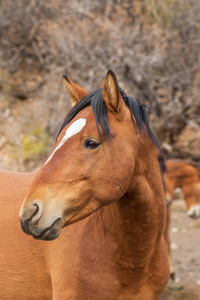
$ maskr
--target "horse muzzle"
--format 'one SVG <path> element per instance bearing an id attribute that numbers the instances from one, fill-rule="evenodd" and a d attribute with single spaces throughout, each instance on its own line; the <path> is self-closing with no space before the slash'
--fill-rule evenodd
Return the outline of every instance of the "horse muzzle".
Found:
<path id="1" fill-rule="evenodd" d="M 47 240 L 52 240 L 56 239 L 59 235 L 62 227 L 62 223 L 61 218 L 55 218 L 52 222 L 51 220 L 51 224 L 47 224 L 39 225 L 39 222 L 43 214 L 42 204 L 38 201 L 33 201 L 35 202 L 24 209 L 24 207 L 22 207 L 19 213 L 19 217 L 22 230 L 27 234 L 32 236 L 36 239 Z"/>

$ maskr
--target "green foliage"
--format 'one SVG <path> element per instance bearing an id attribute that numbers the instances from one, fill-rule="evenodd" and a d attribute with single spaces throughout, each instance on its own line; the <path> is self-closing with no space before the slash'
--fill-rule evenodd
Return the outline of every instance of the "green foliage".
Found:
<path id="1" fill-rule="evenodd" d="M 22 135 L 21 138 L 21 146 L 19 155 L 22 160 L 25 161 L 32 159 L 38 158 L 46 154 L 48 145 L 49 145 L 49 139 L 47 135 L 44 131 L 43 128 L 38 127 L 34 127 L 31 132 L 27 132 Z"/>

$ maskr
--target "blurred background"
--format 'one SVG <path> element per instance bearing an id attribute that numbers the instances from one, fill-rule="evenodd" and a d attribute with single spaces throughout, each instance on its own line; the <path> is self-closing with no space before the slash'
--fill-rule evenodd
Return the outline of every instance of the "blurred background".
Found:
<path id="1" fill-rule="evenodd" d="M 152 127 L 165 151 L 167 157 L 190 158 L 196 161 L 200 160 L 200 54 L 200 0 L 185 1 L 181 0 L 136 0 L 80 1 L 55 0 L 43 1 L 27 0 L 9 1 L 1 0 L 0 19 L 1 42 L 0 49 L 0 167 L 14 170 L 32 170 L 46 157 L 52 148 L 59 128 L 70 106 L 69 101 L 63 90 L 62 75 L 66 74 L 76 83 L 89 91 L 102 87 L 108 68 L 114 69 L 120 84 L 127 94 L 149 105 L 152 111 L 150 118 Z"/>
<path id="2" fill-rule="evenodd" d="M 102 87 L 108 68 L 114 70 L 121 86 L 127 94 L 147 104 L 151 108 L 150 123 L 165 153 L 167 158 L 191 159 L 200 162 L 200 35 L 200 0 L 131 0 L 84 1 L 76 0 L 51 0 L 47 1 L 25 0 L 12 1 L 0 0 L 0 33 L 1 38 L 0 49 L 0 168 L 19 171 L 33 171 L 38 168 L 49 154 L 54 144 L 56 136 L 64 118 L 71 106 L 63 87 L 62 75 L 66 74 L 76 83 L 89 91 Z M 200 299 L 190 296 L 185 297 L 176 290 L 173 295 L 162 299 Z M 200 265 L 198 266 L 199 278 L 195 278 L 195 288 L 199 296 Z"/>

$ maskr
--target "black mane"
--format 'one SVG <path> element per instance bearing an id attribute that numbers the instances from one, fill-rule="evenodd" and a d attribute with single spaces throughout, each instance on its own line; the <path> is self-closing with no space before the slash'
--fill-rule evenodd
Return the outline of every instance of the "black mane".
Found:
<path id="1" fill-rule="evenodd" d="M 70 110 L 63 123 L 58 134 L 59 135 L 62 130 L 81 110 L 90 105 L 91 105 L 94 113 L 96 122 L 97 128 L 101 137 L 102 137 L 100 132 L 99 123 L 103 131 L 107 138 L 113 137 L 110 131 L 107 115 L 107 109 L 103 98 L 102 91 L 104 89 L 99 89 L 87 95 L 80 101 Z M 123 100 L 126 105 L 130 110 L 133 122 L 136 127 L 139 131 L 140 134 L 143 130 L 146 134 L 146 130 L 147 131 L 156 148 L 158 148 L 162 154 L 159 144 L 150 128 L 147 113 L 148 107 L 139 101 L 132 98 L 126 95 L 124 91 L 119 87 Z"/>

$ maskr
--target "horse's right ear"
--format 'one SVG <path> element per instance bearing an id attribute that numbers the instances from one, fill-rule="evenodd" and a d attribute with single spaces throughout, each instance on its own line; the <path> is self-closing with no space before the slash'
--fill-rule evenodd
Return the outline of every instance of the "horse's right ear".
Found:
<path id="1" fill-rule="evenodd" d="M 72 104 L 72 106 L 74 106 L 83 98 L 88 94 L 88 92 L 75 84 L 70 80 L 68 76 L 64 75 L 63 74 L 64 81 L 63 79 L 64 87 Z"/>
<path id="2" fill-rule="evenodd" d="M 120 92 L 116 76 L 112 70 L 108 70 L 106 79 L 104 83 L 103 94 L 104 101 L 107 108 L 107 109 L 119 119 L 119 118 L 123 120 L 125 113 L 125 105 Z"/>

